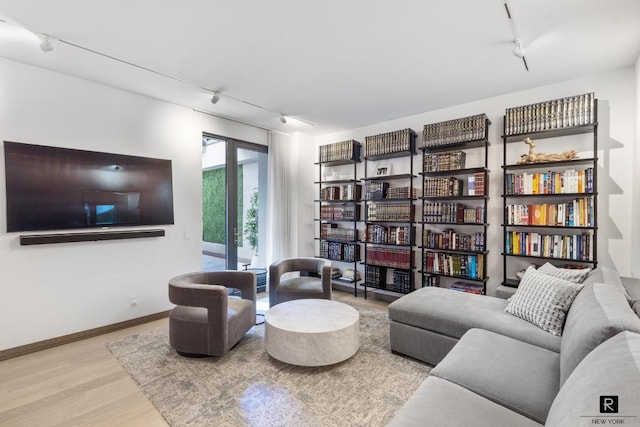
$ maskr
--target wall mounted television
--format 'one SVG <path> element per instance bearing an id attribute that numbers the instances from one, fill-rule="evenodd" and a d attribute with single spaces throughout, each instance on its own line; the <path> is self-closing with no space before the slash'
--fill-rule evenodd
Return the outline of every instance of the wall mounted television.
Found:
<path id="1" fill-rule="evenodd" d="M 62 230 L 85 228 L 99 228 L 123 226 L 166 225 L 174 223 L 172 180 L 172 165 L 170 160 L 158 159 L 4 141 L 6 191 L 6 208 L 7 232 Z"/>

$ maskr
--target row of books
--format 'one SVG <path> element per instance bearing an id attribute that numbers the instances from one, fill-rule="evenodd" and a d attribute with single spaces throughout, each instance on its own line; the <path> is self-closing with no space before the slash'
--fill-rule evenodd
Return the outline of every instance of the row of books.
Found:
<path id="1" fill-rule="evenodd" d="M 411 277 L 413 272 L 398 270 L 393 270 L 393 286 L 392 291 L 400 293 L 408 293 L 413 290 Z"/>
<path id="2" fill-rule="evenodd" d="M 369 265 L 365 265 L 364 272 L 364 279 L 366 286 L 385 289 L 386 287 L 386 268 L 382 267 Z"/>
<path id="3" fill-rule="evenodd" d="M 361 143 L 354 140 L 348 140 L 345 141 L 319 146 L 319 162 L 321 163 L 345 160 L 360 160 L 361 154 L 360 155 Z"/>
<path id="4" fill-rule="evenodd" d="M 480 140 L 486 138 L 487 132 L 487 127 L 489 122 L 485 113 L 472 116 L 430 124 L 424 125 L 423 134 L 423 147 L 439 146 L 471 141 Z"/>
<path id="5" fill-rule="evenodd" d="M 360 246 L 355 244 L 351 244 L 336 242 L 320 241 L 320 257 L 322 258 L 339 261 L 350 262 L 354 262 L 360 260 Z"/>
<path id="6" fill-rule="evenodd" d="M 465 165 L 466 153 L 462 151 L 449 151 L 451 152 L 435 153 L 425 153 L 423 160 L 423 172 L 435 172 L 464 169 Z"/>
<path id="7" fill-rule="evenodd" d="M 413 251 L 408 249 L 401 249 L 377 247 L 369 247 L 366 251 L 366 263 L 369 264 L 394 268 L 409 269 L 411 268 Z"/>
<path id="8" fill-rule="evenodd" d="M 424 221 L 430 223 L 457 223 L 483 224 L 485 221 L 485 210 L 484 206 L 472 207 L 468 207 L 460 203 L 454 202 L 434 202 L 432 203 L 425 203 L 423 207 L 423 213 Z"/>
<path id="9" fill-rule="evenodd" d="M 507 254 L 545 257 L 586 261 L 593 261 L 593 234 L 589 233 L 585 233 L 570 235 L 554 235 L 525 232 L 510 231 L 506 233 L 505 252 Z"/>
<path id="10" fill-rule="evenodd" d="M 360 221 L 360 206 L 350 203 L 345 204 L 324 204 L 320 206 L 320 219 L 331 220 L 337 220 Z"/>
<path id="11" fill-rule="evenodd" d="M 409 152 L 414 152 L 415 135 L 414 130 L 408 129 L 399 130 L 377 135 L 365 137 L 365 156 L 368 157 L 406 151 Z"/>
<path id="12" fill-rule="evenodd" d="M 467 177 L 468 184 L 467 187 L 468 189 L 467 194 L 470 196 L 475 196 L 486 195 L 486 172 L 477 172 Z"/>
<path id="13" fill-rule="evenodd" d="M 424 177 L 424 197 L 444 197 L 461 196 L 463 193 L 463 189 L 464 185 L 462 180 L 454 177 L 446 178 L 436 178 Z"/>
<path id="14" fill-rule="evenodd" d="M 364 194 L 364 198 L 368 200 L 378 199 L 382 199 L 386 198 L 389 185 L 387 182 L 379 181 L 373 180 L 375 181 L 366 181 L 365 184 Z"/>
<path id="15" fill-rule="evenodd" d="M 414 205 L 411 203 L 390 203 L 384 202 L 378 203 L 371 201 L 367 202 L 366 221 L 378 221 L 401 222 L 409 222 L 413 221 L 414 215 Z"/>
<path id="16" fill-rule="evenodd" d="M 353 241 L 357 240 L 357 230 L 353 228 L 343 228 L 339 227 L 334 223 L 320 223 L 320 238 L 325 239 L 331 239 L 349 241 Z"/>
<path id="17" fill-rule="evenodd" d="M 510 108 L 506 109 L 504 125 L 506 135 L 511 135 L 557 129 L 591 124 L 595 123 L 595 97 L 593 92 L 584 94 L 527 105 Z"/>
<path id="18" fill-rule="evenodd" d="M 534 173 L 527 173 L 517 174 L 509 173 L 505 175 L 507 195 L 555 194 L 578 193 L 590 193 L 594 191 L 594 171 L 592 167 L 581 170 L 570 169 L 563 171 L 553 171 Z"/>
<path id="19" fill-rule="evenodd" d="M 464 292 L 481 295 L 483 294 L 483 285 L 479 283 L 473 283 L 460 281 L 456 281 L 448 288 L 451 290 Z"/>
<path id="20" fill-rule="evenodd" d="M 539 204 L 512 204 L 506 206 L 506 215 L 508 225 L 531 225 L 548 226 L 591 227 L 595 226 L 594 197 L 586 197 L 584 198 L 578 198 L 567 202 L 554 204 L 547 203 Z"/>
<path id="21" fill-rule="evenodd" d="M 432 249 L 467 251 L 484 251 L 485 247 L 485 232 L 479 232 L 471 234 L 461 233 L 451 229 L 446 229 L 441 232 L 436 232 L 426 229 L 423 233 L 423 243 L 424 247 Z"/>
<path id="22" fill-rule="evenodd" d="M 479 279 L 484 278 L 484 254 L 465 255 L 431 252 L 425 254 L 423 269 L 425 272 L 452 276 L 466 277 L 472 279 Z"/>
<path id="23" fill-rule="evenodd" d="M 403 186 L 399 187 L 391 187 L 387 189 L 386 199 L 415 199 L 417 196 L 417 192 L 415 188 L 408 186 Z"/>
<path id="24" fill-rule="evenodd" d="M 330 186 L 324 187 L 320 189 L 320 200 L 343 200 L 348 201 L 359 200 L 361 197 L 362 186 L 358 184 L 353 183 L 351 184 L 347 184 L 336 186 Z"/>
<path id="25" fill-rule="evenodd" d="M 365 240 L 367 243 L 382 244 L 404 245 L 408 246 L 412 244 L 412 227 L 408 226 L 384 226 L 376 224 L 367 224 L 365 227 Z"/>

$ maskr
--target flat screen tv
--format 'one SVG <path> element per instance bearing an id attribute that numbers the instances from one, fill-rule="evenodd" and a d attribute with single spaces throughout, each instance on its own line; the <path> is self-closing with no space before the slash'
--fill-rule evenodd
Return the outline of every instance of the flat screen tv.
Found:
<path id="1" fill-rule="evenodd" d="M 62 230 L 83 228 L 174 224 L 171 160 L 167 160 L 45 146 L 4 141 L 6 189 L 6 204 L 7 232 Z"/>

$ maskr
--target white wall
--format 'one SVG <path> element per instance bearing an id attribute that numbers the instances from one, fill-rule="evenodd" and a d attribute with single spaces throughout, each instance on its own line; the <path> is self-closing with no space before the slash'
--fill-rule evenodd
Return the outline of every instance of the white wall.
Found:
<path id="1" fill-rule="evenodd" d="M 425 124 L 486 112 L 492 123 L 490 130 L 489 167 L 490 171 L 488 220 L 489 224 L 487 240 L 489 249 L 488 268 L 488 293 L 492 294 L 502 280 L 502 202 L 501 198 L 502 188 L 502 118 L 506 108 L 594 91 L 599 101 L 599 127 L 598 136 L 599 158 L 599 223 L 598 258 L 602 265 L 615 266 L 623 276 L 632 272 L 632 253 L 637 253 L 637 247 L 632 247 L 631 231 L 633 221 L 628 221 L 632 206 L 634 171 L 640 164 L 634 161 L 634 134 L 637 115 L 635 111 L 636 95 L 634 89 L 637 70 L 628 68 L 594 76 L 572 80 L 529 90 L 491 98 L 360 128 L 322 136 L 316 139 L 317 145 L 352 139 L 363 142 L 366 136 L 410 127 L 420 135 Z M 420 171 L 417 155 L 414 160 L 414 171 Z M 420 180 L 417 180 L 417 189 L 421 188 Z M 365 175 L 359 172 L 359 178 Z M 421 135 L 417 140 L 421 143 Z"/>
<path id="2" fill-rule="evenodd" d="M 171 307 L 167 295 L 167 282 L 173 275 L 201 269 L 201 145 L 202 131 L 262 144 L 268 143 L 265 131 L 216 118 L 181 107 L 98 84 L 0 58 L 0 138 L 4 140 L 168 159 L 172 159 L 175 225 L 165 226 L 166 236 L 157 238 L 28 246 L 19 246 L 19 233 L 6 233 L 6 205 L 4 178 L 4 161 L 0 161 L 0 280 L 2 303 L 0 313 L 0 349 L 6 349 L 163 311 Z M 136 295 L 138 306 L 132 306 L 129 299 Z"/>

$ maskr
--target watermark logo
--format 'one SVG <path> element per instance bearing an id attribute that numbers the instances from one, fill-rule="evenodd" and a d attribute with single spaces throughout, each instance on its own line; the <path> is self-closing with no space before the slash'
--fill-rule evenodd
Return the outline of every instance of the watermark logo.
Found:
<path id="1" fill-rule="evenodd" d="M 614 395 L 609 395 L 605 396 L 599 396 L 599 406 L 601 414 L 616 414 L 619 412 L 618 405 L 618 396 Z"/>

